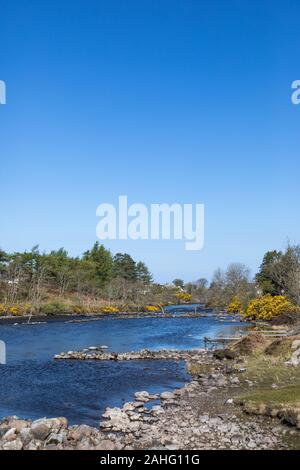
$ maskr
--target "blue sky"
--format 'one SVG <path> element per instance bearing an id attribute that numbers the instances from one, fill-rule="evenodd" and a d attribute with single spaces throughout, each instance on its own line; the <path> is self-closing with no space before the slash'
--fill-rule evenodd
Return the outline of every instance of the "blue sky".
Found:
<path id="1" fill-rule="evenodd" d="M 7 251 L 29 249 L 37 243 L 43 251 L 64 246 L 73 256 L 81 253 L 96 241 L 96 206 L 102 202 L 116 203 L 119 194 L 128 194 L 129 203 L 205 203 L 205 246 L 201 252 L 186 252 L 182 241 L 112 241 L 105 243 L 113 252 L 125 251 L 147 263 L 157 280 L 165 282 L 180 277 L 189 280 L 211 276 L 215 268 L 237 261 L 247 263 L 255 273 L 265 250 L 284 247 L 288 241 L 299 242 L 300 106 L 291 105 L 291 82 L 300 78 L 300 4 L 298 0 L 156 1 L 65 1 L 0 1 L 1 18 L 0 35 L 0 78 L 7 84 L 7 104 L 0 107 L 0 198 L 1 220 L 0 246 Z"/>

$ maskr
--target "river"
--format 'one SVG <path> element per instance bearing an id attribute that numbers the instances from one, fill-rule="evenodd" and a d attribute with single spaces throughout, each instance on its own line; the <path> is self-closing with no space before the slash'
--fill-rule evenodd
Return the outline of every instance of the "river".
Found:
<path id="1" fill-rule="evenodd" d="M 22 418 L 36 419 L 42 417 L 66 416 L 71 424 L 83 423 L 98 426 L 100 417 L 106 406 L 120 406 L 123 402 L 132 400 L 134 392 L 144 390 L 155 393 L 182 386 L 189 378 L 183 362 L 165 361 L 98 362 L 88 361 L 53 361 L 54 354 L 64 351 L 77 350 L 92 346 L 107 345 L 110 351 L 123 352 L 148 348 L 154 350 L 164 348 L 189 349 L 203 347 L 203 336 L 232 335 L 239 329 L 247 327 L 246 323 L 232 322 L 231 317 L 223 321 L 213 315 L 209 317 L 185 318 L 178 316 L 174 318 L 138 318 L 120 319 L 110 317 L 76 323 L 60 319 L 35 325 L 21 324 L 0 324 L 0 339 L 5 341 L 7 350 L 7 365 L 0 365 L 0 417 L 16 415 Z"/>

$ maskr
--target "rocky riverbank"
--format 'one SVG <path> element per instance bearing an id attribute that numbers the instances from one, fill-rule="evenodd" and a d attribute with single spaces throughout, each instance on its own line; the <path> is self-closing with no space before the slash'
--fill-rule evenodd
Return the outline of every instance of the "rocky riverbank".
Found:
<path id="1" fill-rule="evenodd" d="M 124 404 L 122 408 L 107 408 L 99 423 L 99 428 L 82 425 L 69 426 L 65 418 L 42 419 L 37 421 L 21 420 L 14 417 L 3 419 L 0 423 L 0 449 L 76 449 L 107 450 L 154 449 L 254 449 L 283 449 L 300 448 L 300 434 L 297 420 L 291 421 L 289 414 L 283 414 L 274 419 L 271 414 L 253 412 L 243 405 L 240 399 L 241 395 L 257 389 L 257 380 L 248 374 L 252 366 L 250 361 L 246 368 L 242 359 L 236 354 L 220 354 L 203 350 L 181 351 L 169 351 L 161 350 L 151 354 L 158 358 L 186 359 L 188 369 L 192 375 L 192 380 L 183 387 L 172 392 L 166 391 L 157 396 L 144 391 L 135 393 L 132 401 Z M 84 359 L 90 359 L 85 354 L 99 355 L 102 359 L 107 353 L 102 346 L 102 350 L 92 349 L 84 353 Z M 137 354 L 141 357 L 141 352 L 135 353 L 122 353 L 121 357 L 133 358 L 132 354 Z M 294 374 L 297 368 L 290 366 L 285 367 Z M 142 354 L 144 359 L 150 354 L 146 349 Z M 279 386 L 274 382 L 269 389 L 274 389 Z M 276 379 L 272 370 L 272 382 Z"/>
<path id="2" fill-rule="evenodd" d="M 224 319 L 224 313 L 205 313 L 205 311 L 193 312 L 195 311 L 189 311 L 177 313 L 178 312 L 145 312 L 141 311 L 131 312 L 122 311 L 122 312 L 113 313 L 97 312 L 93 312 L 82 314 L 70 313 L 66 314 L 62 313 L 51 314 L 41 313 L 33 315 L 24 314 L 22 315 L 7 315 L 9 314 L 0 315 L 0 323 L 5 324 L 26 323 L 32 323 L 30 324 L 60 321 L 64 321 L 72 323 L 77 323 L 93 321 L 98 321 L 109 318 L 119 320 L 153 318 L 165 318 L 172 319 L 180 316 L 180 318 L 212 318 L 212 317 Z M 245 321 L 245 320 L 237 315 L 231 315 L 230 318 L 226 317 L 226 322 L 230 321 L 233 323 Z"/>
<path id="3" fill-rule="evenodd" d="M 196 380 L 173 392 L 164 392 L 160 396 L 152 395 L 145 391 L 136 393 L 134 401 L 126 403 L 122 408 L 107 408 L 100 423 L 99 429 L 84 425 L 70 426 L 65 418 L 42 419 L 34 421 L 18 419 L 14 417 L 3 419 L 0 424 L 0 449 L 7 450 L 71 449 L 83 450 L 176 449 L 282 449 L 289 447 L 286 441 L 287 433 L 291 439 L 294 432 L 280 424 L 256 416 L 242 417 L 239 409 L 234 410 L 231 399 L 224 404 L 223 394 L 218 393 L 227 385 L 227 380 L 223 374 L 202 376 L 202 380 Z M 148 408 L 148 403 L 153 400 L 160 400 L 160 403 Z"/>

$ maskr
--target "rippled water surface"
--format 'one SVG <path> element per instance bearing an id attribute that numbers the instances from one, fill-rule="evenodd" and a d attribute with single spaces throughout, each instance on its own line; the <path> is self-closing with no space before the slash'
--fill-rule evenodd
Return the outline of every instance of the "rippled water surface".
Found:
<path id="1" fill-rule="evenodd" d="M 36 325 L 20 324 L 16 325 L 0 324 L 0 338 L 6 342 L 7 350 L 7 365 L 0 365 L 0 416 L 15 415 L 26 418 L 36 418 L 46 416 L 66 416 L 71 423 L 85 423 L 98 426 L 100 417 L 106 406 L 118 406 L 131 399 L 134 392 L 145 389 L 153 393 L 181 386 L 188 378 L 184 363 L 169 361 L 96 362 L 90 361 L 53 361 L 53 355 L 62 351 L 76 350 L 93 345 L 107 345 L 110 351 L 130 351 L 144 348 L 155 349 L 166 348 L 189 349 L 203 346 L 203 336 L 231 335 L 238 329 L 245 327 L 245 323 L 234 323 L 229 320 L 221 322 L 217 317 L 201 318 L 178 318 L 155 318 L 123 319 L 108 318 L 76 323 L 62 320 Z"/>

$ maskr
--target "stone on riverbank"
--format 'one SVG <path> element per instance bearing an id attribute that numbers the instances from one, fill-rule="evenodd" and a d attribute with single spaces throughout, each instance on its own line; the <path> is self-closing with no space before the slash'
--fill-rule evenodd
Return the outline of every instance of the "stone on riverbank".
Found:
<path id="1" fill-rule="evenodd" d="M 152 351 L 147 349 L 143 349 L 139 351 L 135 351 L 123 353 L 109 352 L 104 352 L 103 348 L 91 347 L 88 350 L 84 349 L 80 351 L 75 351 L 63 352 L 54 356 L 54 359 L 58 360 L 62 359 L 75 360 L 98 360 L 107 361 L 112 360 L 119 361 L 142 360 L 185 360 L 198 359 L 207 354 L 207 350 L 203 349 L 181 350 L 168 349 L 170 350 L 163 349 L 156 351 Z"/>

